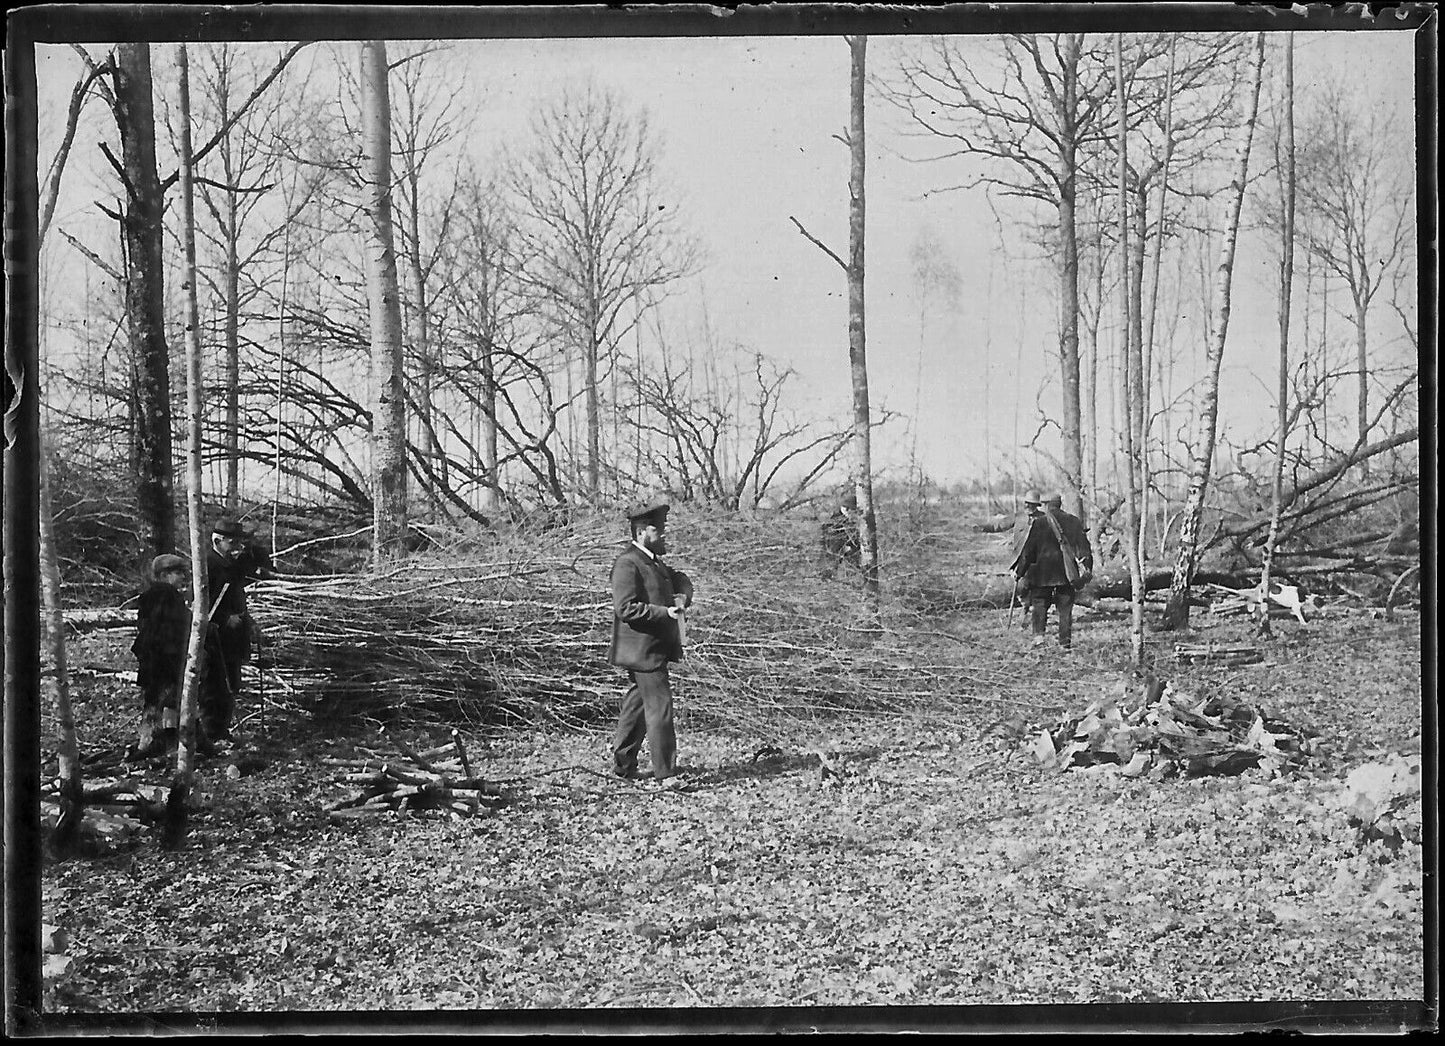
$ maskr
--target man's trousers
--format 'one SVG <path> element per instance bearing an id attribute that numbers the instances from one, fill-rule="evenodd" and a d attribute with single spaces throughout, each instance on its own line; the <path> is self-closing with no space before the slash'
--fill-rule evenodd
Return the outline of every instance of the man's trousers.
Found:
<path id="1" fill-rule="evenodd" d="M 668 669 L 665 665 L 654 671 L 629 671 L 630 686 L 624 696 L 613 740 L 613 769 L 619 775 L 629 775 L 636 770 L 638 756 L 644 737 L 648 741 L 654 776 L 660 780 L 673 775 L 676 770 L 676 745 L 673 700 Z"/>

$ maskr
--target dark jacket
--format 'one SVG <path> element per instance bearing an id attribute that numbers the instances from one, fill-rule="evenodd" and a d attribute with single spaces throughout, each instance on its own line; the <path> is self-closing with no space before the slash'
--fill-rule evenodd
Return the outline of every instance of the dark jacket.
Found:
<path id="1" fill-rule="evenodd" d="M 668 615 L 676 595 L 684 596 L 685 605 L 692 605 L 693 587 L 689 577 L 650 556 L 635 545 L 630 544 L 615 561 L 611 573 L 611 587 L 613 602 L 613 630 L 609 658 L 611 663 L 636 671 L 654 671 L 684 656 L 677 622 Z"/>
<path id="2" fill-rule="evenodd" d="M 1064 537 L 1071 545 L 1075 556 L 1092 569 L 1093 556 L 1086 530 L 1078 517 L 1060 509 L 1050 509 L 1033 520 L 1016 562 L 1015 573 L 1023 578 L 1030 587 L 1069 586 L 1070 581 L 1065 572 L 1063 558 L 1058 539 L 1047 517 L 1052 515 Z"/>
<path id="3" fill-rule="evenodd" d="M 824 553 L 828 556 L 851 563 L 856 566 L 860 563 L 861 541 L 857 524 L 852 515 L 840 507 L 833 512 L 823 523 L 821 543 Z"/>
<path id="4" fill-rule="evenodd" d="M 185 666 L 188 648 L 191 612 L 182 595 L 175 587 L 165 582 L 156 581 L 140 595 L 137 613 L 137 634 L 131 648 L 137 659 L 137 682 L 143 688 L 179 683 Z"/>

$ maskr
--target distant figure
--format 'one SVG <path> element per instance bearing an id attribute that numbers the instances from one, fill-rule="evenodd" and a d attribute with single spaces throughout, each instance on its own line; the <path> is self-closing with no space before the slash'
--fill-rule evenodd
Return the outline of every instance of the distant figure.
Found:
<path id="1" fill-rule="evenodd" d="M 207 557 L 206 594 L 210 621 L 215 625 L 218 635 L 219 672 L 207 672 L 207 684 L 201 691 L 200 716 L 205 738 L 211 746 L 231 741 L 231 723 L 236 699 L 241 691 L 242 667 L 250 660 L 254 626 L 247 607 L 246 588 L 253 581 L 274 576 L 270 558 L 264 551 L 251 549 L 247 533 L 238 521 L 223 517 L 212 526 L 211 547 Z"/>
<path id="2" fill-rule="evenodd" d="M 181 692 L 188 650 L 191 614 L 187 593 L 188 566 L 183 558 L 172 553 L 154 557 L 150 567 L 151 584 L 140 595 L 137 613 L 137 633 L 131 649 L 137 660 L 137 681 L 142 691 L 142 715 L 137 743 L 128 755 L 134 758 L 146 758 L 164 753 L 176 746 Z"/>
<path id="3" fill-rule="evenodd" d="M 830 516 L 823 521 L 821 532 L 821 550 L 820 573 L 824 579 L 832 579 L 840 565 L 845 563 L 856 569 L 861 568 L 861 541 L 858 522 L 858 505 L 856 495 L 851 492 L 839 502 Z"/>
<path id="4" fill-rule="evenodd" d="M 1058 631 L 1060 647 L 1071 649 L 1073 608 L 1075 600 L 1075 584 L 1066 567 L 1062 546 L 1067 543 L 1076 559 L 1092 572 L 1093 554 L 1086 531 L 1080 518 L 1062 510 L 1062 497 L 1056 493 L 1044 499 L 1041 513 L 1033 518 L 1014 567 L 1015 575 L 1027 584 L 1031 593 L 1030 620 L 1034 646 L 1044 643 L 1048 610 L 1051 604 L 1058 608 Z"/>
<path id="5" fill-rule="evenodd" d="M 669 787 L 680 780 L 676 759 L 673 698 L 668 665 L 684 656 L 682 625 L 685 608 L 692 604 L 694 588 L 687 575 L 664 564 L 660 557 L 666 553 L 666 519 L 670 506 L 662 499 L 635 502 L 626 510 L 632 541 L 613 563 L 610 580 L 614 613 L 609 662 L 626 669 L 631 686 L 625 693 L 612 744 L 613 773 L 622 778 L 636 777 L 638 757 L 645 736 L 649 745 L 654 780 Z"/>
<path id="6" fill-rule="evenodd" d="M 1031 590 L 1026 580 L 1019 577 L 1019 560 L 1032 523 L 1042 512 L 1043 495 L 1035 488 L 1030 488 L 1023 496 L 1025 512 L 1016 519 L 1012 537 L 1012 557 L 1009 569 L 1016 574 L 1016 587 L 1018 602 L 1027 609 L 1030 608 Z M 1023 630 L 1028 631 L 1031 627 L 1031 615 L 1026 611 L 1020 617 Z"/>

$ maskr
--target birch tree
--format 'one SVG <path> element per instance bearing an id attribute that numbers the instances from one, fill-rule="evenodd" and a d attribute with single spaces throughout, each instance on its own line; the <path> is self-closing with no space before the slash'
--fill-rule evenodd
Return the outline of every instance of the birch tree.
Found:
<path id="1" fill-rule="evenodd" d="M 359 46 L 361 111 L 363 208 L 365 212 L 365 256 L 371 351 L 371 473 L 373 512 L 373 567 L 379 570 L 400 552 L 407 525 L 407 493 L 405 393 L 403 382 L 402 329 L 392 215 L 391 131 L 387 55 L 385 41 L 363 41 Z"/>
<path id="2" fill-rule="evenodd" d="M 1270 636 L 1269 594 L 1283 508 L 1283 481 L 1289 431 L 1290 358 L 1289 345 L 1291 295 L 1293 280 L 1296 203 L 1294 87 L 1294 35 L 1291 31 L 1286 37 L 1284 70 L 1283 127 L 1275 142 L 1281 211 L 1278 314 L 1279 331 L 1275 447 L 1276 451 L 1271 472 L 1271 508 L 1269 529 L 1263 552 L 1260 587 L 1262 597 L 1259 630 L 1262 635 Z"/>
<path id="3" fill-rule="evenodd" d="M 186 298 L 186 381 L 187 427 L 186 482 L 192 590 L 191 621 L 186 664 L 181 691 L 176 772 L 172 779 L 162 831 L 164 845 L 174 848 L 181 844 L 188 828 L 189 804 L 198 745 L 196 725 L 200 679 L 209 614 L 206 599 L 206 550 L 203 544 L 201 443 L 202 375 L 196 264 L 193 164 L 190 123 L 189 66 L 186 45 L 181 44 L 178 53 L 180 112 L 180 186 Z"/>
<path id="4" fill-rule="evenodd" d="M 803 235 L 844 269 L 848 290 L 848 337 L 852 398 L 852 438 L 854 461 L 854 487 L 860 515 L 860 561 L 865 597 L 874 616 L 878 614 L 880 595 L 879 555 L 871 460 L 871 411 L 866 354 L 865 242 L 866 220 L 866 172 L 866 36 L 847 37 L 850 54 L 850 118 L 847 133 L 837 136 L 849 149 L 849 248 L 846 262 L 812 234 L 794 217 L 789 218 Z"/>
<path id="5" fill-rule="evenodd" d="M 1122 325 L 1121 380 L 1121 402 L 1123 406 L 1122 437 L 1126 469 L 1125 528 L 1122 544 L 1131 579 L 1131 645 L 1134 665 L 1143 665 L 1143 604 L 1145 591 L 1140 534 L 1142 527 L 1143 390 L 1141 333 L 1134 323 L 1126 322 Z M 1118 121 L 1118 212 L 1121 261 L 1131 257 L 1130 201 L 1128 189 L 1128 103 L 1124 75 L 1122 34 L 1115 34 L 1115 80 Z M 1121 267 L 1120 296 L 1120 315 L 1129 318 L 1138 299 L 1137 280 L 1143 277 L 1126 262 Z M 1138 234 L 1142 240 L 1144 230 L 1140 228 Z"/>
<path id="6" fill-rule="evenodd" d="M 1216 445 L 1219 403 L 1219 377 L 1229 326 L 1233 269 L 1242 207 L 1247 185 L 1250 155 L 1258 115 L 1265 54 L 1265 34 L 1259 33 L 1255 38 L 1247 116 L 1238 147 L 1227 203 L 1228 208 L 1214 286 L 1214 321 L 1207 349 L 1203 396 L 1199 411 L 1195 451 L 1191 461 L 1187 498 L 1182 514 L 1178 551 L 1163 620 L 1165 628 L 1187 628 L 1189 620 L 1189 593 L 1198 560 L 1200 531 Z"/>

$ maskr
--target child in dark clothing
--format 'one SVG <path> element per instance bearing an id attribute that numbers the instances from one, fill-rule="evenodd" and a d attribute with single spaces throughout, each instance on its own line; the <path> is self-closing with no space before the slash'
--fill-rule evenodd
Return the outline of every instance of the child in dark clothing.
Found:
<path id="1" fill-rule="evenodd" d="M 152 583 L 141 595 L 138 607 L 138 629 L 132 648 L 138 663 L 137 680 L 142 692 L 143 707 L 138 742 L 133 755 L 142 758 L 163 753 L 176 746 L 181 689 L 186 661 L 191 619 L 191 611 L 186 598 L 188 570 L 185 560 L 173 553 L 155 557 L 151 566 Z"/>

